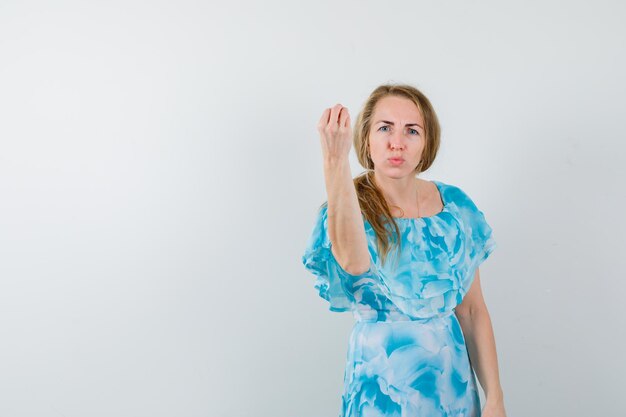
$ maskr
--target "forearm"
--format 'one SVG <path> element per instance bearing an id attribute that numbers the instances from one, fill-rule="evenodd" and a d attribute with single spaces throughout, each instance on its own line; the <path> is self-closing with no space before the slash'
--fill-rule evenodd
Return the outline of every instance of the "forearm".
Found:
<path id="1" fill-rule="evenodd" d="M 487 309 L 480 309 L 469 314 L 458 317 L 463 331 L 471 363 L 473 368 L 487 398 L 490 401 L 503 402 L 503 392 L 500 383 L 495 339 L 490 316 Z"/>
<path id="2" fill-rule="evenodd" d="M 363 220 L 359 205 L 356 191 L 351 173 L 348 158 L 324 160 L 324 171 L 328 204 L 327 214 L 328 218 L 328 231 L 335 257 L 342 267 L 351 274 L 357 274 L 366 271 L 369 267 L 369 254 Z"/>

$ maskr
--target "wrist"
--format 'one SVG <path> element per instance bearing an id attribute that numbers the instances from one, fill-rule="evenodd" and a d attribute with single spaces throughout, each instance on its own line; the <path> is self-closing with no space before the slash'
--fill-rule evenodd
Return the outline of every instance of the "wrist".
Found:
<path id="1" fill-rule="evenodd" d="M 500 388 L 496 390 L 490 391 L 486 396 L 486 401 L 490 403 L 497 404 L 502 404 L 503 402 L 503 392 Z"/>
<path id="2" fill-rule="evenodd" d="M 347 157 L 330 156 L 326 156 L 323 158 L 324 166 L 324 167 L 329 169 L 336 168 L 341 168 L 346 165 L 349 165 L 349 161 Z"/>

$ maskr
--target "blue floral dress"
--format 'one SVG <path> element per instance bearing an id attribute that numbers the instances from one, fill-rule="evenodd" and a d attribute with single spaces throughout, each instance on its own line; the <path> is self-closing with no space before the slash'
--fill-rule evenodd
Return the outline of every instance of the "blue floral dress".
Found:
<path id="1" fill-rule="evenodd" d="M 341 417 L 480 416 L 481 410 L 475 375 L 471 365 L 462 330 L 454 311 L 472 284 L 476 268 L 486 259 L 496 246 L 492 231 L 483 214 L 466 193 L 456 186 L 433 180 L 439 190 L 444 206 L 441 212 L 429 217 L 415 218 L 396 218 L 401 235 L 402 247 L 400 255 L 393 247 L 384 266 L 380 262 L 376 248 L 376 236 L 369 222 L 364 221 L 371 261 L 369 271 L 359 275 L 348 274 L 338 263 L 331 252 L 331 245 L 327 231 L 327 205 L 321 207 L 302 260 L 304 266 L 316 276 L 315 287 L 322 298 L 329 302 L 329 310 L 337 312 L 351 311 L 356 320 L 350 335 L 344 378 Z"/>

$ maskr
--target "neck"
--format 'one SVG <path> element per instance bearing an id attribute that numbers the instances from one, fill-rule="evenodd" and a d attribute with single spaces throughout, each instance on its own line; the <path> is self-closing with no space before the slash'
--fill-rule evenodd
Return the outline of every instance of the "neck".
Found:
<path id="1" fill-rule="evenodd" d="M 416 201 L 416 194 L 418 186 L 418 181 L 414 174 L 409 175 L 401 178 L 394 178 L 378 175 L 374 171 L 374 180 L 376 184 L 381 190 L 386 200 L 389 205 L 396 205 L 402 207 L 411 207 L 415 205 Z"/>

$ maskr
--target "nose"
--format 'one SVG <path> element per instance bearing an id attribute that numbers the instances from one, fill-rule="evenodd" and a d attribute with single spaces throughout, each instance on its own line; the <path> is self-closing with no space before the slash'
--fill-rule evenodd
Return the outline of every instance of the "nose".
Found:
<path id="1" fill-rule="evenodd" d="M 390 147 L 393 149 L 398 149 L 403 147 L 403 137 L 404 139 L 403 133 L 399 130 L 394 131 L 390 136 L 389 143 L 390 141 Z"/>

